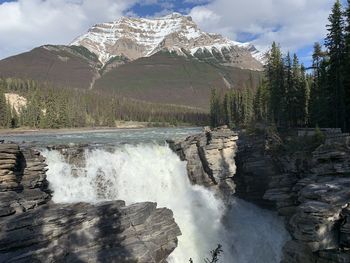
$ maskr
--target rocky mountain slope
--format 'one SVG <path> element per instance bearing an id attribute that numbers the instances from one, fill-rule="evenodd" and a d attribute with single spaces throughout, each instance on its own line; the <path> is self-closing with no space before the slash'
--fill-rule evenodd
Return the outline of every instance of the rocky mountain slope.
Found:
<path id="1" fill-rule="evenodd" d="M 33 80 L 58 87 L 66 87 L 86 89 L 90 87 L 95 76 L 99 76 L 98 70 L 102 65 L 96 56 L 85 48 L 72 46 L 63 46 L 48 45 L 36 48 L 28 52 L 13 56 L 0 61 L 0 78 L 17 78 L 25 80 Z"/>
<path id="2" fill-rule="evenodd" d="M 208 110 L 210 92 L 212 88 L 224 91 L 235 89 L 255 88 L 260 83 L 263 55 L 248 43 L 239 43 L 228 39 L 216 34 L 207 33 L 199 29 L 190 17 L 175 13 L 167 16 L 153 19 L 135 18 L 122 18 L 114 22 L 100 24 L 92 27 L 87 33 L 79 37 L 68 46 L 60 45 L 45 45 L 34 49 L 28 52 L 4 59 L 0 61 L 0 78 L 14 78 L 34 80 L 56 88 L 89 89 L 98 92 L 114 93 L 134 99 L 166 104 L 184 105 Z"/>
<path id="3" fill-rule="evenodd" d="M 96 90 L 111 92 L 117 90 L 120 95 L 140 100 L 148 101 L 156 103 L 160 102 L 168 104 L 183 105 L 205 109 L 209 109 L 209 100 L 211 92 L 213 88 L 223 92 L 233 89 L 255 88 L 259 83 L 261 78 L 261 73 L 233 67 L 227 67 L 219 65 L 214 66 L 210 64 L 191 58 L 187 58 L 165 52 L 160 52 L 149 57 L 143 58 L 135 60 L 104 73 L 102 77 L 96 80 L 94 86 Z"/>
<path id="4" fill-rule="evenodd" d="M 182 15 L 178 13 L 173 14 L 158 18 L 151 19 L 123 17 L 117 21 L 95 25 L 85 34 L 79 37 L 70 44 L 72 45 L 85 47 L 98 56 L 100 61 L 105 65 L 112 58 L 116 56 L 121 56 L 133 60 L 143 57 L 148 57 L 160 51 L 173 51 L 180 55 L 202 58 L 212 57 L 226 65 L 255 70 L 260 70 L 263 56 L 255 47 L 248 43 L 240 43 L 225 38 L 218 34 L 211 34 L 203 31 L 193 22 L 191 17 Z"/>

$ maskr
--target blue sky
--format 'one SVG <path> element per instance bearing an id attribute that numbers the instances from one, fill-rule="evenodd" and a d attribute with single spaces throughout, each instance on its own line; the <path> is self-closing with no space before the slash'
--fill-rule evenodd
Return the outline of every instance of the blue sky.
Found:
<path id="1" fill-rule="evenodd" d="M 91 25 L 102 22 L 111 21 L 125 15 L 131 16 L 150 17 L 165 15 L 174 11 L 193 16 L 193 20 L 205 31 L 219 33 L 234 40 L 242 42 L 250 41 L 260 49 L 265 50 L 273 40 L 280 42 L 285 51 L 296 52 L 305 64 L 309 64 L 313 43 L 322 40 L 326 34 L 325 27 L 333 0 L 247 0 L 243 1 L 239 0 L 93 0 L 20 0 L 14 1 L 0 0 L 0 59 L 9 56 L 26 51 L 43 44 L 68 44 L 76 37 L 84 33 Z"/>

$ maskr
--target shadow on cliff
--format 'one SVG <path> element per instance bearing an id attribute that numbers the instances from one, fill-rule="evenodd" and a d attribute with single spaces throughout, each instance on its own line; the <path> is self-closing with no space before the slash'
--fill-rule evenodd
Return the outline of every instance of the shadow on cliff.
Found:
<path id="1" fill-rule="evenodd" d="M 27 158 L 35 158 L 30 153 L 21 151 L 17 157 L 18 163 L 14 171 L 19 185 L 11 191 L 0 192 L 0 202 L 6 201 L 10 195 L 9 205 L 13 211 L 0 218 L 0 263 L 11 262 L 74 262 L 78 263 L 89 262 L 133 262 L 131 253 L 122 245 L 125 237 L 120 234 L 128 227 L 128 222 L 120 222 L 126 215 L 122 215 L 120 207 L 125 204 L 118 201 L 102 203 L 94 205 L 84 203 L 68 204 L 56 204 L 51 201 L 47 180 L 38 185 L 35 184 L 37 178 L 27 177 L 29 171 L 25 172 L 28 162 Z"/>
<path id="2" fill-rule="evenodd" d="M 75 262 L 79 263 L 88 262 L 126 262 L 130 263 L 135 262 L 131 254 L 122 244 L 126 237 L 119 234 L 123 232 L 121 219 L 121 214 L 118 208 L 111 202 L 94 206 L 82 203 L 74 204 L 55 204 L 51 203 L 29 211 L 16 215 L 9 216 L 0 220 L 1 225 L 0 240 L 0 262 Z"/>
<path id="3" fill-rule="evenodd" d="M 121 235 L 123 231 L 121 219 L 122 215 L 119 209 L 115 209 L 116 205 L 117 204 L 106 203 L 99 205 L 98 210 L 99 217 L 98 226 L 98 231 L 99 249 L 97 252 L 97 262 L 113 262 L 117 263 L 121 262 L 136 263 L 131 254 L 122 244 L 126 241 L 126 237 Z"/>

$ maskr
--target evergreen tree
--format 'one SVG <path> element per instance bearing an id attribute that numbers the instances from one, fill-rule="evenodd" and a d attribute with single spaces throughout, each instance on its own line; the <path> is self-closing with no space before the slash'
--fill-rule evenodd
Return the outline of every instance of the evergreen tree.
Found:
<path id="1" fill-rule="evenodd" d="M 12 118 L 11 111 L 11 107 L 10 103 L 6 103 L 6 122 L 5 127 L 7 128 L 11 128 Z"/>
<path id="2" fill-rule="evenodd" d="M 15 128 L 19 127 L 19 118 L 16 110 L 13 106 L 12 111 L 12 112 L 11 116 L 12 114 L 11 123 L 11 128 Z"/>
<path id="3" fill-rule="evenodd" d="M 116 117 L 115 119 L 116 114 L 115 113 L 116 109 L 115 104 L 115 100 L 113 99 L 110 103 L 110 104 L 107 110 L 106 122 L 105 125 L 109 127 L 115 127 L 116 125 L 115 120 L 116 122 Z M 172 123 L 175 124 L 176 122 L 176 121 Z"/>
<path id="4" fill-rule="evenodd" d="M 210 118 L 211 126 L 213 127 L 217 127 L 221 125 L 222 124 L 221 120 L 223 117 L 221 112 L 221 108 L 220 97 L 216 89 L 212 89 L 210 103 Z"/>
<path id="5" fill-rule="evenodd" d="M 65 127 L 71 127 L 68 114 L 69 114 L 68 109 L 68 96 L 62 92 L 60 93 L 57 99 L 57 106 L 58 110 L 57 115 L 57 125 L 62 128 Z"/>
<path id="6" fill-rule="evenodd" d="M 346 126 L 347 130 L 350 130 L 350 0 L 347 0 L 347 8 L 345 14 L 346 23 L 345 32 L 345 42 L 344 69 L 343 73 L 344 75 L 344 79 L 345 99 L 347 116 L 346 121 Z"/>
<path id="7" fill-rule="evenodd" d="M 55 98 L 52 90 L 49 90 L 49 91 L 45 105 L 45 121 L 43 124 L 45 129 L 46 128 L 59 128 L 59 124 L 57 107 Z"/>
<path id="8" fill-rule="evenodd" d="M 225 120 L 224 119 L 225 124 L 231 127 L 233 126 L 232 119 L 232 111 L 231 107 L 230 96 L 229 94 L 225 94 L 224 98 L 223 105 Z"/>
<path id="9" fill-rule="evenodd" d="M 313 56 L 313 61 L 312 65 L 313 71 L 311 88 L 310 93 L 309 111 L 310 115 L 310 123 L 312 127 L 321 126 L 319 127 L 324 127 L 328 126 L 329 120 L 329 115 L 331 110 L 329 100 L 329 92 L 327 82 L 327 68 L 326 55 L 319 43 L 315 43 L 314 47 Z"/>
<path id="10" fill-rule="evenodd" d="M 31 81 L 16 79 L 0 79 L 0 84 L 2 90 L 18 94 L 27 99 L 27 104 L 18 111 L 18 122 L 20 126 L 48 128 L 75 127 L 80 127 L 96 125 L 103 125 L 114 126 L 115 120 L 117 119 L 139 121 L 152 121 L 160 123 L 168 122 L 173 124 L 184 123 L 190 123 L 196 125 L 207 125 L 209 122 L 209 114 L 201 110 L 186 107 L 162 104 L 158 104 L 118 97 L 114 94 L 106 94 L 99 91 L 88 91 L 76 90 L 68 88 L 54 89 L 45 84 L 41 84 Z M 7 103 L 1 91 L 0 102 L 2 100 L 1 107 L 6 110 L 1 110 L 0 115 L 4 117 L 1 127 L 10 127 L 17 116 L 11 116 L 12 109 Z M 218 114 L 221 123 L 223 123 L 223 117 Z"/>
<path id="11" fill-rule="evenodd" d="M 31 127 L 35 127 L 33 128 L 39 127 L 40 121 L 41 123 L 42 112 L 40 98 L 41 100 L 41 95 L 38 89 L 34 88 L 30 93 L 30 96 L 27 102 L 27 106 L 26 107 L 21 114 L 22 115 L 23 114 L 24 121 L 23 125 Z"/>
<path id="12" fill-rule="evenodd" d="M 253 118 L 254 114 L 253 102 L 254 100 L 254 95 L 251 88 L 246 88 L 243 92 L 243 97 L 244 101 L 243 102 L 244 112 L 243 121 L 243 125 L 246 126 L 250 123 Z"/>
<path id="13" fill-rule="evenodd" d="M 261 121 L 265 122 L 269 120 L 268 114 L 269 114 L 268 104 L 269 102 L 268 91 L 267 86 L 265 81 L 263 81 L 258 87 L 255 95 L 253 103 L 254 117 L 256 121 Z"/>
<path id="14" fill-rule="evenodd" d="M 270 101 L 270 106 L 271 115 L 274 121 L 278 125 L 282 125 L 285 121 L 285 100 L 284 102 L 285 97 L 284 74 L 284 68 L 282 54 L 280 47 L 274 42 L 273 43 L 271 49 L 268 55 L 265 73 L 269 89 L 270 97 L 269 95 Z"/>
<path id="15" fill-rule="evenodd" d="M 294 88 L 295 90 L 295 85 L 293 77 L 294 69 L 292 70 L 292 62 L 291 57 L 289 51 L 285 59 L 285 85 L 286 87 L 285 92 L 286 90 L 285 99 L 285 115 L 288 121 L 287 120 L 287 125 L 290 126 L 294 124 L 291 122 L 293 115 L 293 105 L 295 93 Z"/>
<path id="16" fill-rule="evenodd" d="M 334 109 L 332 112 L 333 113 L 331 117 L 333 127 L 340 127 L 345 129 L 345 103 L 344 98 L 345 94 L 344 85 L 343 71 L 344 61 L 344 49 L 345 45 L 344 32 L 344 22 L 341 3 L 337 0 L 334 5 L 331 13 L 329 17 L 329 23 L 330 23 L 327 27 L 328 33 L 325 42 L 325 46 L 327 47 L 329 55 L 329 70 L 328 68 L 329 83 L 328 83 L 332 96 L 330 96 L 331 101 L 330 102 Z"/>
<path id="17" fill-rule="evenodd" d="M 296 124 L 300 127 L 305 127 L 306 124 L 307 126 L 308 116 L 308 108 L 309 94 L 310 90 L 308 85 L 307 76 L 306 74 L 304 64 L 300 65 L 300 78 L 298 84 L 298 90 L 297 94 L 299 107 L 298 123 Z"/>
<path id="18" fill-rule="evenodd" d="M 7 113 L 8 109 L 6 99 L 4 92 L 3 87 L 0 86 L 0 127 L 5 127 L 7 126 L 8 112 Z"/>
<path id="19" fill-rule="evenodd" d="M 0 127 L 7 128 L 5 127 L 9 127 L 9 120 L 11 117 L 11 113 L 9 110 L 9 106 L 6 99 L 3 87 L 0 86 Z"/>

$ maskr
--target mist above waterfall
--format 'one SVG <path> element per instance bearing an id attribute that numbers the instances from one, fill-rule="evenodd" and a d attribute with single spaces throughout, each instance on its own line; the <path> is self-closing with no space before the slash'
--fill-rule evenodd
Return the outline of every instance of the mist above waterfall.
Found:
<path id="1" fill-rule="evenodd" d="M 116 146 L 112 152 L 102 149 L 86 150 L 84 155 L 85 161 L 83 167 L 77 167 L 73 164 L 68 163 L 58 151 L 44 151 L 49 168 L 47 174 L 51 189 L 54 191 L 53 201 L 58 203 L 85 202 L 93 203 L 106 200 L 125 200 L 127 204 L 138 202 L 149 201 L 157 202 L 158 207 L 168 207 L 173 211 L 174 217 L 183 234 L 179 238 L 178 246 L 171 255 L 170 262 L 179 263 L 188 262 L 191 257 L 195 263 L 202 262 L 204 257 L 209 257 L 209 251 L 215 248 L 218 243 L 222 244 L 224 252 L 222 258 L 222 262 L 246 263 L 259 262 L 280 262 L 281 249 L 288 236 L 284 228 L 283 223 L 275 214 L 258 208 L 239 199 L 234 199 L 230 208 L 226 210 L 222 201 L 216 198 L 213 193 L 199 186 L 191 185 L 187 176 L 186 163 L 179 160 L 178 156 L 167 147 L 155 144 L 132 145 Z"/>

